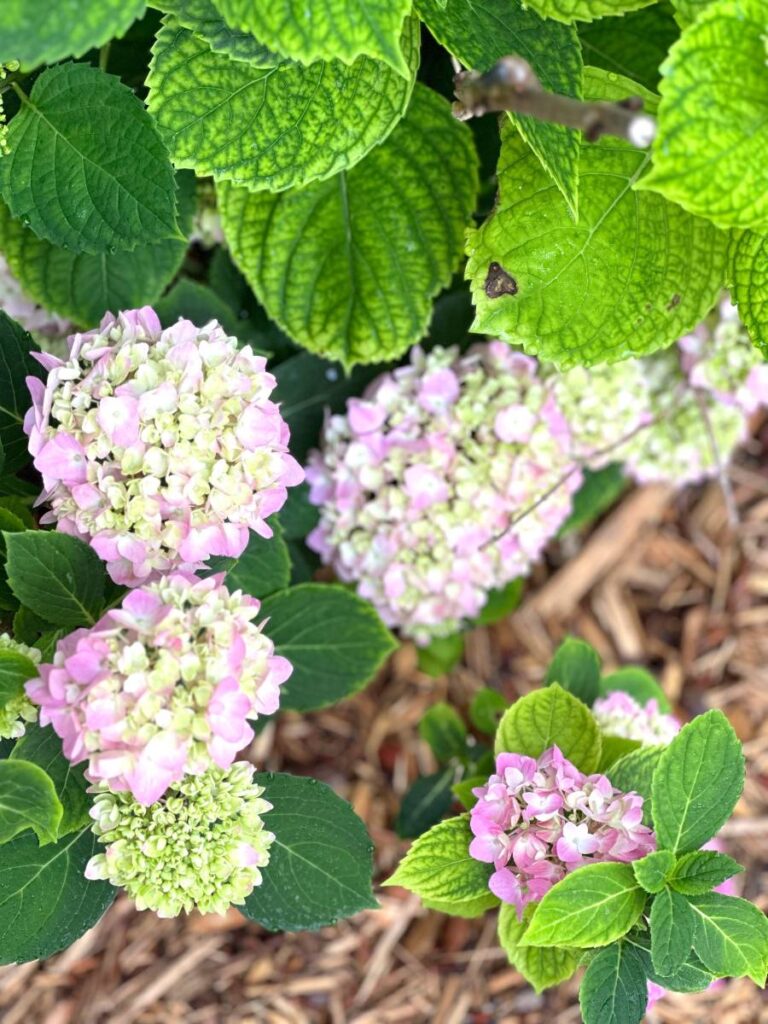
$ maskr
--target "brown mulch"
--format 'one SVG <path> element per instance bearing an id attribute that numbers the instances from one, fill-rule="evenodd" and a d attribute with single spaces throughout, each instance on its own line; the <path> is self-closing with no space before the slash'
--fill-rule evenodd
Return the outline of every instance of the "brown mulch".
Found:
<path id="1" fill-rule="evenodd" d="M 447 678 L 434 680 L 418 672 L 413 647 L 402 647 L 369 690 L 333 709 L 303 717 L 288 714 L 261 733 L 250 752 L 258 765 L 321 777 L 349 799 L 366 822 L 376 846 L 377 878 L 390 873 L 406 846 L 391 830 L 403 791 L 419 772 L 433 770 L 430 752 L 418 738 L 417 723 L 434 700 L 447 699 L 463 710 L 480 685 L 497 686 L 509 699 L 536 686 L 558 641 L 570 631 L 597 647 L 609 669 L 633 661 L 652 668 L 683 719 L 715 706 L 724 709 L 743 742 L 749 765 L 744 795 L 723 834 L 731 852 L 746 864 L 744 894 L 768 910 L 768 789 L 768 445 L 754 443 L 730 472 L 740 525 L 731 531 L 718 484 L 676 493 L 658 486 L 633 491 L 586 537 L 568 537 L 528 584 L 526 599 L 515 616 L 490 629 L 475 630 L 468 638 L 464 663 Z M 3 1024 L 422 1024 L 578 1024 L 575 982 L 537 997 L 496 947 L 494 914 L 469 922 L 422 910 L 417 900 L 400 890 L 382 890 L 381 908 L 317 933 L 271 936 L 233 910 L 226 916 L 165 921 L 133 911 L 128 900 L 119 899 L 102 921 L 69 949 L 46 963 L 0 968 L 0 1019 Z M 670 996 L 655 1007 L 656 1024 L 768 1024 L 768 1001 L 749 981 L 736 981 L 696 996 Z"/>

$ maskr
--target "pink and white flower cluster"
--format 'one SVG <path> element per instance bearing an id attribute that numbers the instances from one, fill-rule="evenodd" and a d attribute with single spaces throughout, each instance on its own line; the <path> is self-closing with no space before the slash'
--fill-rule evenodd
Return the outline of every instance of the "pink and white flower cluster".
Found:
<path id="1" fill-rule="evenodd" d="M 63 741 L 64 755 L 73 763 L 88 760 L 87 776 L 91 782 L 104 781 L 114 793 L 130 791 L 140 804 L 151 805 L 187 774 L 201 775 L 213 766 L 225 770 L 255 735 L 247 721 L 277 711 L 281 686 L 293 669 L 285 658 L 275 655 L 273 643 L 254 622 L 260 611 L 260 602 L 238 591 L 230 594 L 219 575 L 202 580 L 179 573 L 129 592 L 120 606 L 107 612 L 91 629 L 78 629 L 58 643 L 53 664 L 40 665 L 40 678 L 25 684 L 28 697 L 40 707 L 40 724 L 51 724 Z"/>
<path id="2" fill-rule="evenodd" d="M 346 415 L 332 415 L 325 424 L 322 452 L 312 452 L 306 473 L 312 502 L 321 507 L 320 523 L 306 541 L 343 580 L 357 582 L 359 594 L 374 603 L 385 622 L 421 643 L 455 632 L 463 620 L 478 615 L 491 589 L 500 587 L 527 571 L 570 512 L 570 496 L 581 480 L 571 460 L 569 429 L 548 385 L 538 375 L 536 362 L 499 342 L 478 345 L 461 357 L 456 348 L 413 349 L 409 364 L 377 378 L 361 399 L 350 399 Z"/>
<path id="3" fill-rule="evenodd" d="M 239 556 L 247 545 L 250 529 L 267 538 L 273 534 L 265 520 L 284 505 L 288 487 L 303 480 L 303 471 L 288 452 L 289 429 L 270 395 L 277 381 L 265 368 L 265 359 L 227 335 L 214 320 L 200 329 L 184 319 L 163 331 L 153 309 L 148 307 L 105 317 L 99 329 L 71 336 L 68 358 L 37 354 L 48 373 L 47 382 L 27 378 L 34 405 L 24 421 L 35 466 L 43 475 L 44 491 L 40 498 L 52 507 L 41 520 L 88 541 L 104 560 L 114 581 L 133 587 L 172 571 L 196 571 L 210 555 Z"/>
<path id="4" fill-rule="evenodd" d="M 656 850 L 656 841 L 652 830 L 642 824 L 643 799 L 639 794 L 617 791 L 605 775 L 581 773 L 554 745 L 537 759 L 513 753 L 500 753 L 496 759 L 496 771 L 484 786 L 472 790 L 478 799 L 471 812 L 470 825 L 474 837 L 469 848 L 471 857 L 495 867 L 488 886 L 499 899 L 516 907 L 519 917 L 528 903 L 539 900 L 568 873 L 590 863 L 610 861 L 630 862 Z"/>
<path id="5" fill-rule="evenodd" d="M 652 745 L 668 745 L 680 730 L 680 723 L 673 715 L 662 712 L 656 699 L 651 698 L 645 704 L 641 704 L 628 693 L 616 690 L 594 702 L 592 711 L 603 733 Z"/>

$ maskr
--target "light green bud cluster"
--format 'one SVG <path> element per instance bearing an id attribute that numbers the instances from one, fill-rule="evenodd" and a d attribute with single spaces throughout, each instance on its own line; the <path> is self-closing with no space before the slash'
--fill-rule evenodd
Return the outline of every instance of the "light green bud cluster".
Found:
<path id="1" fill-rule="evenodd" d="M 91 811 L 94 832 L 107 850 L 91 858 L 85 871 L 89 879 L 103 879 L 125 889 L 140 910 L 150 909 L 167 918 L 196 909 L 204 913 L 225 913 L 230 904 L 240 905 L 262 880 L 261 869 L 267 865 L 274 835 L 265 830 L 261 816 L 273 806 L 262 798 L 263 788 L 252 782 L 253 765 L 238 761 L 227 770 L 212 768 L 200 775 L 188 775 L 170 787 L 164 798 L 146 807 L 136 801 L 130 793 L 114 793 L 101 784 Z"/>

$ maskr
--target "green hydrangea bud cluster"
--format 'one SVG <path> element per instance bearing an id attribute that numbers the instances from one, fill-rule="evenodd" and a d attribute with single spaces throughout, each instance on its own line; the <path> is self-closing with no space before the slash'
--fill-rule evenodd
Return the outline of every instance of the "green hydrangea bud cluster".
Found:
<path id="1" fill-rule="evenodd" d="M 38 713 L 37 708 L 23 692 L 18 697 L 12 698 L 0 709 L 0 739 L 17 739 L 24 735 L 26 722 L 36 722 Z M 39 663 L 42 655 L 38 649 L 16 642 L 6 633 L 1 633 L 0 638 L 0 651 L 10 651 L 25 656 L 35 664 Z"/>
<path id="2" fill-rule="evenodd" d="M 230 904 L 241 905 L 261 879 L 261 869 L 267 865 L 274 835 L 265 830 L 261 816 L 273 806 L 262 798 L 263 788 L 252 782 L 253 766 L 246 762 L 237 762 L 227 769 L 211 768 L 201 775 L 188 775 L 172 785 L 162 799 L 146 807 L 128 793 L 114 793 L 101 783 L 90 813 L 94 820 L 93 830 L 107 849 L 91 858 L 86 869 L 86 878 L 106 880 L 126 890 L 140 910 L 150 909 L 166 919 L 196 908 L 204 913 L 225 913 Z"/>

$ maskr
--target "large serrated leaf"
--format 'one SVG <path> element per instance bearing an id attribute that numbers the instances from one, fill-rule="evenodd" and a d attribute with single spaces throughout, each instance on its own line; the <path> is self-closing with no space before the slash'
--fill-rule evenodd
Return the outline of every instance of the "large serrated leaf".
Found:
<path id="1" fill-rule="evenodd" d="M 0 845 L 7 843 L 20 833 L 31 829 L 35 834 L 41 846 L 56 841 L 63 810 L 52 781 L 45 771 L 36 764 L 21 760 L 2 760 L 0 764 Z"/>
<path id="2" fill-rule="evenodd" d="M 747 329 L 753 343 L 768 359 L 768 236 L 751 231 L 732 232 L 729 254 L 729 280 L 732 298 Z"/>
<path id="3" fill-rule="evenodd" d="M 596 143 L 583 143 L 580 158 L 579 222 L 574 223 L 567 206 L 535 157 L 509 127 L 504 127 L 498 172 L 500 188 L 498 206 L 485 223 L 469 235 L 467 271 L 477 311 L 472 330 L 498 336 L 565 369 L 579 363 L 610 362 L 659 350 L 693 327 L 714 305 L 725 278 L 727 236 L 709 222 L 688 213 L 656 193 L 633 191 L 649 165 L 649 155 L 618 139 L 605 138 Z M 602 99 L 626 97 L 625 88 L 613 89 L 607 72 L 585 69 L 585 95 Z"/>
<path id="4" fill-rule="evenodd" d="M 416 86 L 408 113 L 384 144 L 374 149 L 362 163 L 330 180 L 273 196 L 223 184 L 218 189 L 223 225 L 232 254 L 270 316 L 298 342 L 314 352 L 350 365 L 358 362 L 375 362 L 397 357 L 422 336 L 428 325 L 433 295 L 448 284 L 459 261 L 464 231 L 474 207 L 477 189 L 477 163 L 469 129 L 452 118 L 449 105 L 424 86 Z"/>
<path id="5" fill-rule="evenodd" d="M 672 43 L 678 38 L 680 30 L 668 5 L 660 2 L 624 15 L 620 20 L 604 19 L 579 25 L 579 33 L 585 61 L 589 64 L 627 77 L 634 80 L 649 90 L 657 91 L 660 75 L 660 67 Z"/>
<path id="6" fill-rule="evenodd" d="M 706 968 L 716 976 L 749 977 L 760 987 L 765 985 L 768 962 L 768 920 L 763 912 L 754 905 L 740 898 L 714 893 L 691 897 L 690 903 L 695 919 L 694 950 Z"/>
<path id="7" fill-rule="evenodd" d="M 319 59 L 338 59 L 350 63 L 363 54 L 385 61 L 402 74 L 408 74 L 407 65 L 399 46 L 400 31 L 411 6 L 410 0 L 313 0 L 309 3 L 304 0 L 215 0 L 216 6 L 231 24 L 252 32 L 274 50 L 306 64 Z"/>
<path id="8" fill-rule="evenodd" d="M 8 155 L 0 158 L 0 190 L 13 215 L 22 219 L 38 236 L 77 252 L 102 253 L 178 236 L 175 180 L 167 152 L 156 127 L 139 99 L 117 78 L 88 65 L 69 63 L 47 69 L 36 81 L 8 129 Z"/>
<path id="9" fill-rule="evenodd" d="M 134 21 L 143 15 L 146 5 L 144 0 L 88 0 L 87 4 L 78 0 L 4 0 L 0 6 L 0 53 L 4 60 L 16 59 L 25 67 L 31 68 L 43 63 L 53 63 L 65 57 L 79 57 L 91 48 L 101 46 L 113 38 L 122 36 Z"/>
<path id="10" fill-rule="evenodd" d="M 40 849 L 32 836 L 22 836 L 0 848 L 0 963 L 24 962 L 47 957 L 72 943 L 98 920 L 115 897 L 116 889 L 106 882 L 87 880 L 84 875 L 86 863 L 100 848 L 95 836 L 85 829 Z"/>
<path id="11" fill-rule="evenodd" d="M 187 247 L 182 240 L 167 240 L 139 246 L 129 252 L 89 254 L 76 252 L 56 246 L 38 237 L 10 214 L 8 208 L 0 200 L 0 246 L 15 276 L 19 279 L 28 295 L 46 308 L 69 318 L 79 325 L 91 327 L 98 323 L 106 311 L 136 308 L 156 301 L 180 267 Z M 190 172 L 183 171 L 178 174 L 180 219 L 185 229 L 190 224 L 194 204 L 193 177 Z"/>
<path id="12" fill-rule="evenodd" d="M 418 21 L 409 17 L 403 30 L 403 44 L 410 70 L 406 78 L 381 62 L 363 55 L 352 65 L 319 61 L 307 67 L 290 61 L 262 68 L 213 52 L 203 40 L 167 17 L 155 43 L 148 81 L 148 104 L 177 167 L 194 168 L 198 175 L 209 175 L 255 190 L 280 191 L 330 177 L 345 168 L 351 168 L 391 132 L 408 107 L 419 57 Z"/>
<path id="13" fill-rule="evenodd" d="M 281 708 L 304 711 L 320 708 L 350 696 L 368 684 L 397 644 L 370 604 L 344 587 L 330 584 L 305 583 L 268 596 L 262 603 L 261 615 L 270 620 L 265 631 L 275 645 L 276 652 L 290 660 L 294 671 L 281 690 Z"/>
<path id="14" fill-rule="evenodd" d="M 617 942 L 602 951 L 590 961 L 579 992 L 579 1000 L 584 1024 L 638 1024 L 644 1018 L 648 996 L 646 977 L 642 955 L 629 943 Z"/>
<path id="15" fill-rule="evenodd" d="M 0 449 L 4 454 L 4 472 L 11 473 L 23 466 L 30 458 L 27 449 L 27 438 L 23 430 L 23 420 L 30 403 L 29 392 L 25 381 L 27 376 L 42 377 L 43 372 L 39 364 L 30 355 L 37 348 L 28 333 L 17 323 L 0 310 Z"/>
<path id="16" fill-rule="evenodd" d="M 327 786 L 313 779 L 296 777 L 282 773 L 257 773 L 253 780 L 265 789 L 264 797 L 274 806 L 265 818 L 267 826 L 275 835 L 268 866 L 263 869 L 263 881 L 247 899 L 243 910 L 246 915 L 272 930 L 294 931 L 319 928 L 364 909 L 378 906 L 371 889 L 373 847 L 364 825 L 347 802 L 339 797 Z"/>
<path id="17" fill-rule="evenodd" d="M 575 973 L 579 962 L 576 955 L 571 949 L 555 947 L 547 948 L 521 946 L 520 942 L 524 935 L 531 915 L 532 905 L 529 905 L 522 920 L 518 916 L 517 908 L 503 903 L 500 908 L 498 922 L 498 935 L 499 943 L 506 953 L 510 962 L 523 976 L 537 993 L 565 981 Z"/>
<path id="18" fill-rule="evenodd" d="M 653 168 L 638 188 L 655 190 L 692 213 L 708 218 L 719 226 L 768 230 L 768 190 L 766 186 L 766 165 L 768 161 L 768 76 L 766 72 L 766 33 L 768 17 L 764 0 L 718 0 L 708 5 L 672 47 L 662 68 L 661 97 L 658 116 L 658 132 L 653 149 Z"/>
<path id="19" fill-rule="evenodd" d="M 582 70 L 581 50 L 575 29 L 551 20 L 545 20 L 517 0 L 416 0 L 416 10 L 434 36 L 465 66 L 486 72 L 502 57 L 513 53 L 522 57 L 530 63 L 544 87 L 553 92 L 574 97 L 581 96 Z M 577 210 L 579 136 L 577 131 L 552 123 L 513 113 L 508 115 L 552 177 L 573 211 Z"/>

